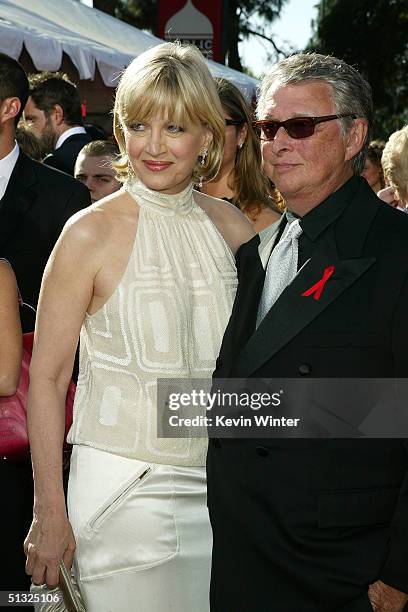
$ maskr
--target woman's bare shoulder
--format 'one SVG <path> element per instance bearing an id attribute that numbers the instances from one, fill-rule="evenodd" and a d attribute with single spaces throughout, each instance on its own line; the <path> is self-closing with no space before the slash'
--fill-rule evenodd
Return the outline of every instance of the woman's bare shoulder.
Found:
<path id="1" fill-rule="evenodd" d="M 61 240 L 65 242 L 78 243 L 78 245 L 103 247 L 109 237 L 114 230 L 123 212 L 129 205 L 129 196 L 123 189 L 108 196 L 73 215 L 67 222 L 61 236 Z"/>
<path id="2" fill-rule="evenodd" d="M 240 245 L 249 240 L 255 235 L 255 233 L 249 221 L 236 206 L 225 200 L 220 199 L 198 192 L 194 191 L 194 198 L 196 202 L 207 214 L 216 226 L 234 253 L 236 252 Z"/>

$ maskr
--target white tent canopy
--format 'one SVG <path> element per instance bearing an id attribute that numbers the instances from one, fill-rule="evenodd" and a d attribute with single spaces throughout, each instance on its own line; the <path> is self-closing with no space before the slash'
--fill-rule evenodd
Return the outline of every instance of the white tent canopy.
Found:
<path id="1" fill-rule="evenodd" d="M 67 54 L 77 69 L 81 79 L 94 79 L 96 65 L 106 86 L 115 87 L 119 74 L 133 58 L 149 48 L 164 41 L 150 34 L 137 29 L 98 10 L 84 5 L 76 0 L 29 0 L 0 0 L 0 50 L 17 59 L 21 53 L 24 44 L 37 70 L 58 70 L 61 65 L 63 51 Z M 233 82 L 249 100 L 258 86 L 258 80 L 214 62 L 208 62 L 211 73 L 215 76 L 221 76 Z"/>

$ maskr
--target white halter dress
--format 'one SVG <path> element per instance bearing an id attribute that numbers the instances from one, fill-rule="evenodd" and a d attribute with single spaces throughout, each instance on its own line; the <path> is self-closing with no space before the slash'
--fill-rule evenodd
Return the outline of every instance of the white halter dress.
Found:
<path id="1" fill-rule="evenodd" d="M 71 463 L 68 502 L 69 515 L 77 543 L 75 567 L 78 580 L 89 612 L 209 612 L 208 595 L 210 574 L 211 534 L 206 505 L 205 465 L 206 439 L 163 439 L 156 436 L 156 378 L 210 378 L 231 310 L 236 288 L 236 273 L 233 255 L 209 217 L 193 200 L 192 185 L 173 197 L 147 189 L 139 180 L 124 185 L 140 207 L 137 232 L 126 270 L 114 293 L 97 313 L 86 317 L 81 332 L 80 371 L 74 409 L 74 419 L 69 438 L 74 447 Z"/>

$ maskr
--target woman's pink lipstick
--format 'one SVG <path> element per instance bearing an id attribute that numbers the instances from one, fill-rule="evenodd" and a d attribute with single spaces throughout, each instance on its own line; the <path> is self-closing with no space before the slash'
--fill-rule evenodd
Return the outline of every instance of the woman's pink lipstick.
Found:
<path id="1" fill-rule="evenodd" d="M 171 164 L 171 162 L 164 162 L 158 161 L 144 160 L 143 162 L 146 167 L 150 170 L 154 172 L 159 172 L 164 170 L 168 168 Z"/>

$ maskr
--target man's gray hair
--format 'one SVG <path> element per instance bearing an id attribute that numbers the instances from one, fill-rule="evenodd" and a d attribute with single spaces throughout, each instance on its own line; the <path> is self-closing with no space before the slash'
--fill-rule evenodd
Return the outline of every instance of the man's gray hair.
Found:
<path id="1" fill-rule="evenodd" d="M 368 130 L 362 149 L 352 160 L 352 167 L 354 175 L 359 175 L 363 171 L 368 144 L 371 140 L 373 113 L 372 92 L 369 84 L 356 69 L 341 60 L 331 56 L 326 56 L 315 53 L 299 53 L 291 56 L 275 64 L 262 81 L 257 109 L 258 118 L 260 118 L 268 99 L 269 90 L 273 84 L 292 85 L 307 82 L 324 82 L 330 85 L 332 89 L 332 95 L 336 114 L 344 114 L 351 113 L 358 117 L 366 119 L 368 123 Z M 340 119 L 343 133 L 345 136 L 352 124 L 352 118 Z"/>

